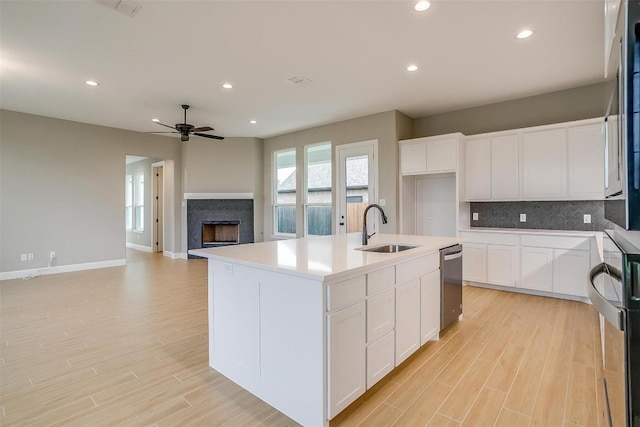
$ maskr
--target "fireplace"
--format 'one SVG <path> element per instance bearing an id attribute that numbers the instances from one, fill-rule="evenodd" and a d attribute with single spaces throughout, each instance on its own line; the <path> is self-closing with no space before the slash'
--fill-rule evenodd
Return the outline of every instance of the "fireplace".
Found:
<path id="1" fill-rule="evenodd" d="M 211 220 L 206 220 L 202 222 L 202 247 L 213 247 L 223 245 L 240 244 L 240 221 L 238 220 L 223 221 Z"/>
<path id="2" fill-rule="evenodd" d="M 187 237 L 188 249 L 197 249 L 221 246 L 237 245 L 254 242 L 254 232 L 253 199 L 187 199 Z M 188 255 L 190 259 L 201 257 L 193 255 Z"/>

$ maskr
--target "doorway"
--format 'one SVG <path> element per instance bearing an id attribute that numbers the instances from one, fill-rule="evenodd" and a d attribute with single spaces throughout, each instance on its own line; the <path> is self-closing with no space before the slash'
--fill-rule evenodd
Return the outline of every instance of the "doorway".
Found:
<path id="1" fill-rule="evenodd" d="M 337 181 L 336 202 L 337 221 L 336 226 L 337 234 L 353 233 L 362 231 L 363 214 L 367 205 L 376 202 L 378 197 L 377 186 L 377 140 L 359 142 L 336 146 Z M 378 230 L 377 216 L 371 216 L 368 228 L 374 232 Z"/>

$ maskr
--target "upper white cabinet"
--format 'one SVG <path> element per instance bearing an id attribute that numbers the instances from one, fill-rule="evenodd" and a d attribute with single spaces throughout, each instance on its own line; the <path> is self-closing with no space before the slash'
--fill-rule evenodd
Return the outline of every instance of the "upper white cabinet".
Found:
<path id="1" fill-rule="evenodd" d="M 465 194 L 467 200 L 491 200 L 491 138 L 475 138 L 465 140 Z"/>
<path id="2" fill-rule="evenodd" d="M 524 199 L 554 199 L 563 198 L 566 194 L 566 131 L 562 128 L 540 131 L 524 131 L 521 148 L 522 168 L 522 194 Z"/>
<path id="3" fill-rule="evenodd" d="M 598 200 L 604 198 L 604 144 L 602 119 L 591 119 L 579 121 L 471 136 L 466 138 L 464 147 L 465 161 L 465 200 L 469 201 L 548 200 Z"/>
<path id="4" fill-rule="evenodd" d="M 603 126 L 599 122 L 591 125 L 571 127 L 567 130 L 568 179 L 568 192 L 572 199 L 597 200 L 604 198 L 604 164 L 603 160 L 604 146 Z"/>
<path id="5" fill-rule="evenodd" d="M 455 172 L 458 164 L 458 142 L 461 134 L 449 134 L 444 135 L 399 141 L 400 147 L 400 171 L 402 175 L 411 175 L 432 173 Z"/>
<path id="6" fill-rule="evenodd" d="M 604 17 L 604 50 L 605 54 L 604 67 L 605 71 L 604 76 L 606 79 L 612 71 L 615 73 L 615 71 L 609 69 L 610 60 L 612 55 L 614 55 L 614 50 L 617 46 L 618 39 L 616 36 L 616 31 L 619 19 L 621 4 L 621 0 L 605 0 Z"/>
<path id="7" fill-rule="evenodd" d="M 465 143 L 465 190 L 466 200 L 517 200 L 519 196 L 519 139 L 518 134 L 496 134 L 498 135 L 476 138 L 468 138 Z"/>
<path id="8" fill-rule="evenodd" d="M 495 200 L 511 200 L 518 199 L 520 194 L 519 183 L 519 138 L 517 134 L 508 134 L 506 135 L 498 136 L 491 139 L 491 197 Z"/>

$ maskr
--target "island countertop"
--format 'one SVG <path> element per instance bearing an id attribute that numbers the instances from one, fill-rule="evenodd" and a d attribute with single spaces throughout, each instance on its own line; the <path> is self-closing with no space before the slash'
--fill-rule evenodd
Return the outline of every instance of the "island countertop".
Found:
<path id="1" fill-rule="evenodd" d="M 338 279 L 350 274 L 363 272 L 393 264 L 397 264 L 399 260 L 408 260 L 432 253 L 440 249 L 460 242 L 459 238 L 449 237 L 384 234 L 374 235 L 369 241 L 369 247 L 392 243 L 418 245 L 418 247 L 397 253 L 376 253 L 356 250 L 363 247 L 361 240 L 361 233 L 351 233 L 346 235 L 310 236 L 304 238 L 190 250 L 188 254 L 236 263 L 278 272 L 285 272 L 291 275 L 327 281 Z"/>

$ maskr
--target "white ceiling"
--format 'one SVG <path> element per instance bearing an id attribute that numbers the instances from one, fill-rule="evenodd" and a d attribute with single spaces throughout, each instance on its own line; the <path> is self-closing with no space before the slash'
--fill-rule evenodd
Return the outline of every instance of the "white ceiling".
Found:
<path id="1" fill-rule="evenodd" d="M 213 126 L 219 135 L 267 137 L 328 123 L 395 109 L 414 118 L 599 82 L 603 80 L 603 0 L 433 0 L 431 9 L 422 13 L 413 11 L 413 1 L 398 0 L 290 1 L 135 1 L 142 6 L 133 18 L 92 1 L 0 1 L 0 6 L 0 106 L 4 109 L 144 132 L 164 130 L 149 120 L 154 116 L 171 125 L 182 121 L 181 103 L 191 104 L 188 122 L 198 126 Z M 527 26 L 536 32 L 529 40 L 517 40 L 514 34 Z M 295 85 L 287 79 L 294 76 L 306 78 L 309 82 Z M 410 74 L 404 68 L 412 62 L 421 68 Z M 98 88 L 83 84 L 89 78 L 101 82 Z M 222 89 L 222 82 L 232 82 L 234 89 Z"/>

